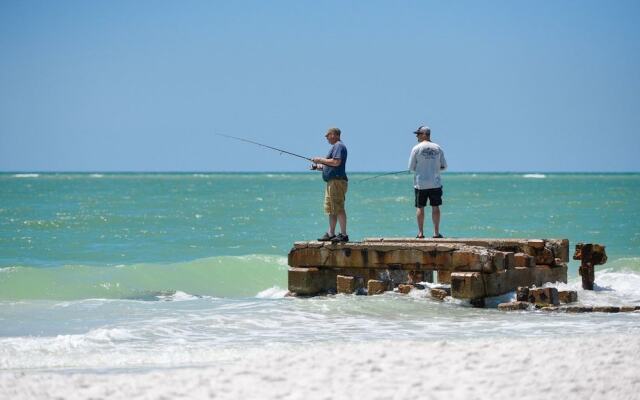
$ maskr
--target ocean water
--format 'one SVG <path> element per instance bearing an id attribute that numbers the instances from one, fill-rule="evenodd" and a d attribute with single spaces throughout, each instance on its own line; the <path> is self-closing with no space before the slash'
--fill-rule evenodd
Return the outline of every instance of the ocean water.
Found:
<path id="1" fill-rule="evenodd" d="M 371 341 L 393 338 L 419 340 L 517 337 L 521 336 L 590 335 L 601 333 L 640 333 L 640 313 L 574 315 L 538 312 L 504 313 L 492 308 L 476 309 L 461 301 L 438 302 L 429 298 L 428 291 L 414 291 L 408 296 L 391 293 L 379 296 L 332 296 L 303 299 L 285 297 L 287 282 L 287 254 L 294 241 L 315 239 L 325 231 L 327 222 L 322 210 L 323 183 L 316 173 L 76 174 L 0 173 L 0 370 L 88 370 L 115 371 L 130 368 L 162 368 L 219 363 L 248 347 L 304 345 L 320 342 Z M 445 174 L 441 230 L 447 237 L 568 238 L 572 246 L 579 241 L 606 244 L 609 262 L 597 268 L 595 292 L 581 291 L 576 262 L 570 262 L 569 283 L 554 286 L 578 290 L 580 303 L 594 305 L 640 305 L 640 174 Z M 351 174 L 347 205 L 349 235 L 354 242 L 365 237 L 416 235 L 411 175 L 393 175 L 362 181 L 373 174 Z M 510 294 L 490 300 L 490 307 L 515 297 Z"/>

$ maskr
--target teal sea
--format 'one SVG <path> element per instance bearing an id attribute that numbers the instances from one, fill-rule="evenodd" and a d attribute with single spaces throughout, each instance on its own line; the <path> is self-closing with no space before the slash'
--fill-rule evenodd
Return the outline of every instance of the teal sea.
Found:
<path id="1" fill-rule="evenodd" d="M 436 302 L 420 290 L 406 296 L 390 293 L 380 296 L 333 296 L 303 299 L 285 297 L 287 282 L 287 254 L 294 241 L 312 240 L 324 233 L 327 222 L 322 210 L 323 184 L 317 173 L 0 173 L 0 369 L 101 369 L 169 367 L 216 362 L 214 349 L 328 341 L 368 341 L 392 337 L 418 339 L 518 336 L 611 333 L 640 333 L 640 313 L 575 315 L 540 313 L 502 313 L 493 308 L 475 309 L 460 301 Z M 610 261 L 597 269 L 595 292 L 581 291 L 576 262 L 570 262 L 569 283 L 557 285 L 578 290 L 582 304 L 640 305 L 640 174 L 447 173 L 444 177 L 444 200 L 441 231 L 448 237 L 569 238 L 572 247 L 579 241 L 605 244 Z M 416 235 L 411 175 L 401 174 L 365 180 L 375 174 L 352 173 L 347 198 L 348 230 L 352 242 L 367 237 L 404 237 Z"/>

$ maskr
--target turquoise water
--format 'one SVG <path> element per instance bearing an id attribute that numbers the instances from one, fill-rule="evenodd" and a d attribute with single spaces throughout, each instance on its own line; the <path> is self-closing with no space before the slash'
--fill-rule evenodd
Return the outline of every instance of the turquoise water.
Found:
<path id="1" fill-rule="evenodd" d="M 580 315 L 525 313 L 504 314 L 493 309 L 477 310 L 462 302 L 435 303 L 423 290 L 404 296 L 391 293 L 374 297 L 333 296 L 313 299 L 286 299 L 286 256 L 294 241 L 315 239 L 327 229 L 322 209 L 323 184 L 318 174 L 310 173 L 119 174 L 0 174 L 0 368 L 109 368 L 156 365 L 168 366 L 210 362 L 206 348 L 335 340 L 374 340 L 387 337 L 412 338 L 542 335 L 640 331 L 640 314 Z M 447 237 L 490 237 L 569 238 L 572 246 L 579 241 L 605 243 L 610 262 L 598 268 L 596 292 L 580 291 L 576 262 L 570 263 L 569 284 L 559 286 L 577 289 L 584 304 L 640 304 L 640 174 L 446 174 L 444 178 L 444 201 L 441 230 Z M 416 234 L 411 175 L 394 175 L 363 181 L 372 174 L 351 174 L 347 206 L 350 239 L 380 236 L 412 236 Z"/>

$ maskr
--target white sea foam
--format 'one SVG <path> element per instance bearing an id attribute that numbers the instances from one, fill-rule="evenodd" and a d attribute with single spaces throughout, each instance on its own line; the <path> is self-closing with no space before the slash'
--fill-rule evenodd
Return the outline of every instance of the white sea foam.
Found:
<path id="1" fill-rule="evenodd" d="M 526 174 L 522 176 L 525 178 L 541 179 L 546 178 L 546 176 L 545 174 L 541 174 L 536 173 L 532 174 Z"/>
<path id="2" fill-rule="evenodd" d="M 23 174 L 14 174 L 13 177 L 18 178 L 36 178 L 40 176 L 39 174 L 30 173 L 27 173 Z"/>
<path id="3" fill-rule="evenodd" d="M 604 270 L 600 272 L 596 272 L 595 281 L 598 287 L 604 290 L 612 290 L 621 296 L 634 297 L 640 300 L 640 275 L 635 273 L 615 272 L 611 272 L 607 270 Z"/>
<path id="4" fill-rule="evenodd" d="M 194 295 L 180 291 L 176 291 L 176 292 L 171 294 L 161 295 L 156 296 L 159 300 L 166 301 L 186 301 L 195 300 L 201 298 L 201 296 Z"/>
<path id="5" fill-rule="evenodd" d="M 101 178 L 105 176 L 102 174 L 91 174 L 90 177 L 95 178 Z"/>
<path id="6" fill-rule="evenodd" d="M 105 328 L 100 328 L 91 331 L 84 335 L 84 339 L 100 343 L 110 343 L 118 341 L 125 341 L 132 340 L 137 338 L 132 332 L 126 329 L 120 328 L 113 328 L 109 329 Z M 79 335 L 75 335 L 72 337 L 76 337 Z"/>
<path id="7" fill-rule="evenodd" d="M 270 288 L 262 291 L 258 293 L 255 297 L 257 298 L 266 299 L 273 299 L 284 298 L 286 295 L 288 291 L 277 286 L 274 286 Z"/>

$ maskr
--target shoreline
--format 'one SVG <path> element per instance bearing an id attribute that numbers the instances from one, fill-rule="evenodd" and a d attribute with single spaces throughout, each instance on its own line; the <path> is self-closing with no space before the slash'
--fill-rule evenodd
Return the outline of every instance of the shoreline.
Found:
<path id="1" fill-rule="evenodd" d="M 67 369 L 58 371 L 0 370 L 0 398 L 22 399 L 45 398 L 76 399 L 96 398 L 129 399 L 176 398 L 182 396 L 197 399 L 213 398 L 220 399 L 255 398 L 265 399 L 362 398 L 385 398 L 392 399 L 417 398 L 480 399 L 537 399 L 543 396 L 571 399 L 633 399 L 640 393 L 640 357 L 640 337 L 632 334 L 614 334 L 599 336 L 459 339 L 427 341 L 383 341 L 348 343 L 335 342 L 306 345 L 278 345 L 240 350 L 220 350 L 220 356 L 205 366 L 164 366 L 131 370 L 87 370 Z"/>

